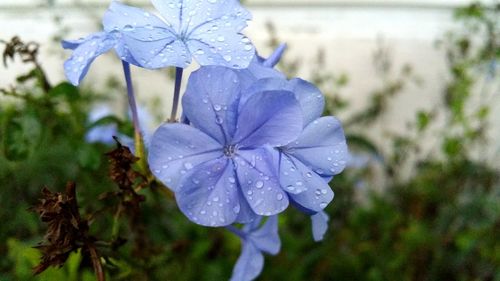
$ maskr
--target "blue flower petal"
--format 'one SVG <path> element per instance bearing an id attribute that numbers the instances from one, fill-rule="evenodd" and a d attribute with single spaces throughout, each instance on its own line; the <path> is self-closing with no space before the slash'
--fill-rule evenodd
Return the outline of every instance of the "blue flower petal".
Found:
<path id="1" fill-rule="evenodd" d="M 262 79 L 255 83 L 242 95 L 240 103 L 240 109 L 248 98 L 259 92 L 275 90 L 283 90 L 293 92 L 299 102 L 302 109 L 303 125 L 305 126 L 317 118 L 321 117 L 325 104 L 324 97 L 317 87 L 307 81 L 297 78 L 287 81 L 286 79 L 274 78 L 268 78 L 266 79 Z"/>
<path id="2" fill-rule="evenodd" d="M 238 0 L 182 0 L 178 1 L 152 0 L 152 3 L 166 21 L 170 23 L 177 32 L 187 34 L 200 26 L 211 23 L 217 20 L 225 20 L 225 23 L 231 26 L 234 30 L 238 31 L 246 26 L 246 21 L 251 19 L 250 13 L 241 6 Z"/>
<path id="3" fill-rule="evenodd" d="M 288 159 L 283 161 L 290 161 L 294 166 L 293 173 L 291 170 L 289 174 L 295 174 L 294 178 L 284 175 L 281 171 L 280 178 L 280 182 L 287 192 L 301 187 L 302 192 L 294 194 L 295 193 L 288 193 L 291 199 L 302 208 L 315 212 L 321 211 L 333 200 L 334 194 L 333 192 L 325 180 L 306 166 L 299 160 L 290 156 L 282 156 Z"/>
<path id="4" fill-rule="evenodd" d="M 268 91 L 254 94 L 247 101 L 243 106 L 238 117 L 238 126 L 233 141 L 243 147 L 256 147 L 264 145 L 277 146 L 284 145 L 296 139 L 302 129 L 302 123 L 301 110 L 299 105 L 292 92 L 283 91 Z"/>
<path id="5" fill-rule="evenodd" d="M 221 145 L 215 140 L 197 129 L 184 124 L 164 124 L 157 129 L 152 138 L 149 150 L 148 162 L 152 172 L 160 181 L 174 191 L 178 191 L 182 177 L 190 170 L 200 164 L 217 158 L 223 155 Z"/>
<path id="6" fill-rule="evenodd" d="M 324 211 L 321 211 L 311 216 L 312 228 L 313 237 L 315 241 L 319 241 L 323 240 L 325 234 L 328 229 L 328 225 L 329 217 Z"/>
<path id="7" fill-rule="evenodd" d="M 280 153 L 279 171 L 279 175 L 280 183 L 283 189 L 289 193 L 296 194 L 303 192 L 309 188 L 314 188 L 311 185 L 310 180 L 313 172 L 307 167 L 303 168 L 303 164 L 298 167 L 297 163 L 295 163 L 300 161 L 288 156 L 284 153 Z"/>
<path id="8" fill-rule="evenodd" d="M 263 268 L 264 263 L 264 259 L 263 255 L 260 250 L 256 248 L 254 244 L 249 241 L 243 241 L 243 247 L 242 252 L 234 268 L 230 281 L 250 281 L 255 279 L 261 272 Z"/>
<path id="9" fill-rule="evenodd" d="M 235 70 L 240 80 L 241 88 L 243 93 L 258 80 L 266 78 L 279 78 L 284 79 L 286 78 L 284 74 L 272 68 L 264 66 L 259 59 L 258 55 L 255 55 L 247 68 Z"/>
<path id="10" fill-rule="evenodd" d="M 218 65 L 238 69 L 243 69 L 248 67 L 255 53 L 255 48 L 247 37 L 239 33 L 234 33 L 231 27 L 226 27 L 223 21 L 219 20 L 200 27 L 193 32 L 186 43 L 190 51 L 201 66 L 210 65 Z M 212 30 L 214 26 L 220 26 L 216 31 Z"/>
<path id="11" fill-rule="evenodd" d="M 348 152 L 344 133 L 340 123 L 335 117 L 328 116 L 317 119 L 306 126 L 298 139 L 286 146 L 289 155 L 292 155 L 308 166 L 313 168 L 314 172 L 326 177 L 338 174 L 344 169 L 348 158 Z"/>
<path id="12" fill-rule="evenodd" d="M 240 150 L 234 160 L 236 167 L 236 171 L 242 192 L 253 211 L 258 215 L 269 216 L 279 213 L 286 209 L 289 203 L 287 195 L 281 188 L 279 183 L 273 166 L 269 162 L 269 157 L 265 149 L 257 149 L 253 150 Z"/>
<path id="13" fill-rule="evenodd" d="M 71 48 L 75 48 L 70 58 L 64 62 L 64 67 L 65 73 L 69 81 L 75 86 L 79 84 L 88 71 L 90 65 L 96 57 L 110 50 L 116 43 L 115 38 L 105 33 L 102 32 L 91 35 L 81 40 L 75 41 L 67 41 L 62 45 Z"/>
<path id="14" fill-rule="evenodd" d="M 238 187 L 238 197 L 240 204 L 240 208 L 237 219 L 236 220 L 237 223 L 242 223 L 246 224 L 251 223 L 256 221 L 259 217 L 252 209 L 248 203 L 245 196 L 244 196 L 240 187 Z"/>
<path id="15" fill-rule="evenodd" d="M 203 67 L 192 73 L 189 79 L 186 91 L 183 97 L 182 102 L 184 113 L 193 125 L 219 141 L 222 144 L 229 142 L 234 133 L 236 126 L 238 101 L 240 93 L 238 76 L 230 69 L 222 67 Z"/>
<path id="16" fill-rule="evenodd" d="M 275 255 L 279 252 L 281 247 L 281 243 L 280 238 L 278 232 L 278 216 L 270 216 L 261 228 L 249 234 L 249 238 L 254 244 L 258 249 L 264 252 Z"/>
<path id="17" fill-rule="evenodd" d="M 170 66 L 186 67 L 191 61 L 191 55 L 183 42 L 178 39 L 176 32 L 163 21 L 154 15 L 141 9 L 125 5 L 115 1 L 114 0 L 105 14 L 103 20 L 103 24 L 105 32 L 117 32 L 120 37 L 123 46 L 116 49 L 119 55 L 124 61 L 128 56 L 132 56 L 135 60 L 129 62 L 139 66 L 152 69 Z"/>
<path id="18" fill-rule="evenodd" d="M 226 226 L 234 222 L 240 210 L 239 198 L 237 193 L 236 178 L 233 166 L 225 156 L 220 158 L 200 164 L 194 168 L 184 177 L 176 194 L 176 199 L 180 209 L 189 219 L 198 224 L 206 226 Z"/>

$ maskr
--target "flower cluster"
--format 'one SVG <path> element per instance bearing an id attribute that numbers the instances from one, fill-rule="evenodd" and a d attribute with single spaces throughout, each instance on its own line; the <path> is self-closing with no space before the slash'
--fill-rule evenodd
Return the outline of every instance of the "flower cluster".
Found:
<path id="1" fill-rule="evenodd" d="M 78 84 L 95 57 L 113 48 L 124 63 L 130 103 L 133 112 L 135 107 L 127 63 L 146 68 L 177 67 L 173 114 L 175 116 L 182 69 L 189 65 L 193 56 L 201 67 L 190 75 L 182 101 L 182 122 L 169 122 L 160 126 L 151 138 L 147 159 L 149 167 L 156 178 L 173 191 L 180 210 L 195 224 L 213 227 L 225 227 L 240 237 L 243 243 L 242 253 L 234 269 L 231 280 L 252 280 L 260 274 L 263 266 L 263 252 L 274 254 L 279 253 L 278 214 L 293 206 L 311 217 L 314 240 L 322 240 L 328 226 L 328 216 L 324 211 L 335 195 L 327 183 L 345 167 L 348 153 L 344 134 L 340 122 L 333 116 L 322 117 L 325 103 L 324 96 L 313 84 L 298 78 L 289 80 L 274 68 L 286 47 L 281 45 L 267 60 L 258 56 L 250 40 L 240 33 L 252 16 L 235 0 L 151 0 L 161 16 L 116 2 L 112 3 L 103 20 L 104 31 L 76 41 L 65 41 L 64 46 L 75 51 L 65 65 L 66 74 L 72 83 Z"/>

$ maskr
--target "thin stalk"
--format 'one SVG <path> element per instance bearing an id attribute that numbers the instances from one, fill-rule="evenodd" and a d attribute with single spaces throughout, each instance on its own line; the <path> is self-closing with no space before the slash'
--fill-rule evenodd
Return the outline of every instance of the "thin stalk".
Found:
<path id="1" fill-rule="evenodd" d="M 99 256 L 95 247 L 92 243 L 87 243 L 87 247 L 90 253 L 92 263 L 96 277 L 97 281 L 105 281 L 105 276 L 100 259 L 100 256 Z"/>
<path id="2" fill-rule="evenodd" d="M 179 100 L 180 94 L 180 90 L 182 79 L 183 72 L 183 68 L 177 67 L 176 68 L 175 82 L 172 109 L 170 117 L 169 122 L 175 122 L 177 114 Z"/>
<path id="3" fill-rule="evenodd" d="M 123 68 L 127 89 L 128 101 L 132 116 L 132 120 L 134 128 L 134 134 L 135 154 L 139 159 L 138 164 L 140 169 L 142 173 L 146 175 L 150 173 L 146 160 L 145 153 L 145 149 L 140 127 L 139 119 L 137 110 L 137 106 L 134 94 L 134 91 L 131 77 L 130 66 L 128 62 L 122 61 Z"/>

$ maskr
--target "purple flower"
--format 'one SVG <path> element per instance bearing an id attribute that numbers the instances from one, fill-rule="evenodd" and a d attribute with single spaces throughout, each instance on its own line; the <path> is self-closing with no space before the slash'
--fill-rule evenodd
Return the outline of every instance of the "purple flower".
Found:
<path id="1" fill-rule="evenodd" d="M 242 239 L 242 252 L 233 270 L 231 281 L 249 281 L 253 280 L 261 273 L 264 263 L 264 257 L 262 253 L 263 252 L 275 255 L 280 251 L 281 243 L 278 233 L 278 220 L 277 216 L 272 216 L 267 219 L 267 221 L 259 228 L 261 221 L 261 216 L 253 222 L 245 225 L 241 230 L 232 228 L 229 229 L 237 234 Z"/>
<path id="2" fill-rule="evenodd" d="M 134 58 L 147 68 L 160 68 L 168 66 L 173 66 L 184 68 L 190 64 L 193 56 L 200 65 L 216 65 L 234 68 L 246 68 L 252 60 L 255 50 L 249 39 L 239 32 L 247 26 L 247 21 L 251 19 L 250 13 L 241 6 L 238 0 L 178 0 L 174 1 L 152 0 L 153 5 L 158 9 L 161 18 L 141 9 L 125 5 L 118 2 L 113 2 L 106 13 L 103 20 L 104 30 L 108 32 L 119 31 L 128 49 L 133 54 Z"/>
<path id="3" fill-rule="evenodd" d="M 302 116 L 299 104 L 293 93 L 285 90 L 278 90 L 255 92 L 241 104 L 241 98 L 244 94 L 241 89 L 240 81 L 236 73 L 230 69 L 221 67 L 203 67 L 191 75 L 183 101 L 184 112 L 192 126 L 184 124 L 164 124 L 155 133 L 151 141 L 148 161 L 154 175 L 175 192 L 178 204 L 182 212 L 193 222 L 208 226 L 224 226 L 236 222 L 250 222 L 258 215 L 267 216 L 275 215 L 285 210 L 289 203 L 288 197 L 281 187 L 272 161 L 271 148 L 283 146 L 296 139 L 302 128 Z"/>

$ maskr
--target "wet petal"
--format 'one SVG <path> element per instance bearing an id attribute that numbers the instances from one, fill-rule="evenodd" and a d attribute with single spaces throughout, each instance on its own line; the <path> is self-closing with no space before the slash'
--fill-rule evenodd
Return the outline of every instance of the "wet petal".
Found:
<path id="1" fill-rule="evenodd" d="M 239 204 L 240 209 L 237 217 L 236 220 L 237 223 L 242 223 L 246 224 L 251 223 L 256 221 L 259 216 L 254 212 L 248 203 L 245 196 L 244 196 L 242 192 L 241 187 L 239 187 L 238 190 L 238 197 L 240 205 Z"/>
<path id="2" fill-rule="evenodd" d="M 176 199 L 180 209 L 189 219 L 198 224 L 206 226 L 225 226 L 234 222 L 239 212 L 240 208 L 239 198 L 237 193 L 238 189 L 236 182 L 236 177 L 233 166 L 225 156 L 220 158 L 200 164 L 194 168 L 183 177 L 182 182 L 176 194 Z"/>
<path id="3" fill-rule="evenodd" d="M 234 133 L 236 126 L 238 100 L 240 94 L 239 85 L 239 81 L 235 73 L 230 69 L 222 67 L 203 67 L 190 75 L 187 88 L 182 100 L 183 109 L 186 116 L 194 126 L 216 139 L 223 144 L 229 142 Z"/>
<path id="4" fill-rule="evenodd" d="M 286 193 L 282 190 L 278 181 L 274 167 L 270 164 L 269 157 L 264 149 L 240 151 L 234 160 L 236 167 L 236 171 L 242 192 L 251 208 L 256 214 L 264 216 L 270 216 L 281 212 L 286 209 L 289 203 Z"/>
<path id="5" fill-rule="evenodd" d="M 271 254 L 275 255 L 279 252 L 281 247 L 281 243 L 280 238 L 278 232 L 278 216 L 270 216 L 261 228 L 251 233 L 250 233 L 249 237 L 257 248 L 262 251 Z"/>
<path id="6" fill-rule="evenodd" d="M 315 241 L 319 241 L 323 240 L 325 234 L 328 229 L 328 225 L 329 217 L 324 211 L 321 211 L 311 216 L 312 228 L 313 237 Z"/>
<path id="7" fill-rule="evenodd" d="M 254 94 L 243 106 L 238 117 L 238 128 L 235 134 L 233 142 L 237 143 L 243 147 L 256 147 L 264 145 L 277 146 L 284 145 L 297 138 L 302 128 L 302 123 L 301 110 L 299 105 L 292 92 L 283 91 L 268 91 Z"/>
<path id="8" fill-rule="evenodd" d="M 263 255 L 260 250 L 255 247 L 251 242 L 247 241 L 243 241 L 242 252 L 235 265 L 230 281 L 250 281 L 255 279 L 261 272 L 263 268 L 264 263 L 264 259 Z"/>
<path id="9" fill-rule="evenodd" d="M 184 124 L 164 124 L 157 129 L 152 138 L 149 150 L 148 162 L 152 172 L 160 181 L 174 191 L 178 191 L 181 178 L 190 170 L 200 164 L 217 158 L 223 155 L 221 145 L 215 140 L 197 129 Z"/>
<path id="10" fill-rule="evenodd" d="M 346 164 L 348 156 L 348 152 L 344 133 L 340 123 L 335 117 L 329 116 L 317 119 L 304 128 L 304 130 L 298 139 L 286 146 L 288 155 L 292 155 L 314 170 L 314 172 L 326 177 L 340 173 L 344 168 Z"/>
<path id="11" fill-rule="evenodd" d="M 94 60 L 97 57 L 113 48 L 117 41 L 113 37 L 106 34 L 107 33 L 100 32 L 89 36 L 84 39 L 76 41 L 72 41 L 72 43 L 63 43 L 66 47 L 75 48 L 71 56 L 64 64 L 64 68 L 66 76 L 73 85 L 78 85 L 87 73 L 90 65 Z M 76 47 L 77 41 L 79 45 Z"/>
<path id="12" fill-rule="evenodd" d="M 289 81 L 282 78 L 275 78 L 271 77 L 271 78 L 262 79 L 255 83 L 242 95 L 240 103 L 240 108 L 243 106 L 247 99 L 259 92 L 276 90 L 289 91 L 293 93 L 299 102 L 302 110 L 303 124 L 305 126 L 322 115 L 325 104 L 324 97 L 317 87 L 307 81 L 297 78 L 295 78 Z"/>
<path id="13" fill-rule="evenodd" d="M 285 153 L 280 153 L 279 170 L 279 175 L 280 183 L 283 189 L 289 193 L 296 194 L 300 193 L 306 190 L 309 185 L 310 187 L 309 179 L 313 178 L 312 177 L 312 171 L 307 168 L 302 170 L 298 168 L 295 162 L 300 160 L 289 158 Z M 302 169 L 303 165 L 300 166 Z"/>
<path id="14" fill-rule="evenodd" d="M 250 13 L 241 6 L 237 0 L 186 0 L 178 1 L 152 0 L 153 5 L 160 13 L 164 20 L 170 23 L 177 32 L 188 32 L 197 29 L 200 25 L 209 24 L 215 20 L 224 20 L 224 24 L 232 26 L 234 30 L 239 30 L 246 26 L 246 21 L 252 18 Z"/>
<path id="15" fill-rule="evenodd" d="M 115 33 L 120 37 L 120 42 L 124 45 L 116 50 L 124 61 L 129 56 L 134 57 L 134 62 L 128 62 L 147 68 L 159 68 L 169 66 L 186 67 L 191 61 L 191 55 L 184 43 L 177 38 L 176 33 L 169 25 L 154 15 L 144 10 L 122 4 L 118 2 L 113 1 L 103 18 L 103 25 L 106 32 Z"/>
<path id="16" fill-rule="evenodd" d="M 287 156 L 288 160 L 294 165 L 294 177 L 289 177 L 280 173 L 280 181 L 284 186 L 285 190 L 288 192 L 300 187 L 302 191 L 299 193 L 289 193 L 290 198 L 292 198 L 296 204 L 300 205 L 300 207 L 316 212 L 323 210 L 333 199 L 334 195 L 333 192 L 325 180 L 306 166 L 299 160 L 293 157 Z"/>
<path id="17" fill-rule="evenodd" d="M 247 37 L 239 33 L 232 32 L 231 27 L 225 27 L 221 21 L 214 21 L 213 23 L 199 28 L 192 34 L 187 42 L 188 47 L 191 52 L 200 65 L 204 66 L 209 65 L 218 65 L 238 69 L 243 69 L 248 67 L 255 53 L 255 48 Z M 213 31 L 213 26 L 222 26 L 215 31 Z"/>

